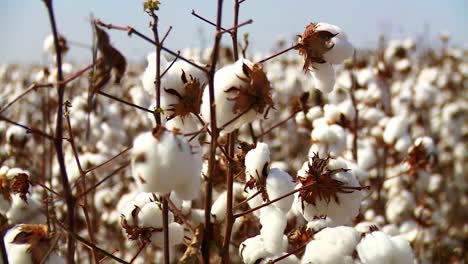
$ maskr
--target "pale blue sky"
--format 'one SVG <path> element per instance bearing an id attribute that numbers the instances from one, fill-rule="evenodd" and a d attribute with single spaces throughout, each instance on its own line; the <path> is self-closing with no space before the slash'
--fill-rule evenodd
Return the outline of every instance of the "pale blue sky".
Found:
<path id="1" fill-rule="evenodd" d="M 254 23 L 242 28 L 241 32 L 249 31 L 254 50 L 268 52 L 278 38 L 282 36 L 289 37 L 300 33 L 310 21 L 323 21 L 338 25 L 344 29 L 353 43 L 359 47 L 374 47 L 381 32 L 391 37 L 421 36 L 426 24 L 433 44 L 437 46 L 436 35 L 444 29 L 451 33 L 453 43 L 465 47 L 468 43 L 468 0 L 387 0 L 383 1 L 371 0 L 350 1 L 346 0 L 248 0 L 242 3 L 240 21 L 252 18 Z M 15 62 L 40 62 L 45 60 L 42 51 L 43 38 L 50 32 L 46 10 L 41 0 L 0 0 L 0 63 Z M 85 43 L 91 43 L 91 35 L 88 19 L 90 12 L 104 21 L 122 25 L 131 25 L 151 35 L 148 25 L 149 19 L 142 9 L 142 0 L 54 0 L 58 29 L 70 40 Z M 199 46 L 202 42 L 200 36 L 211 44 L 213 28 L 190 14 L 192 9 L 204 16 L 214 20 L 215 16 L 216 0 L 162 0 L 161 8 L 159 12 L 162 32 L 170 25 L 174 27 L 166 45 L 174 49 Z M 112 43 L 132 60 L 141 60 L 154 48 L 134 37 L 129 38 L 123 32 L 111 32 Z M 86 62 L 90 60 L 89 50 L 73 47 L 68 58 L 80 62 Z M 232 25 L 232 0 L 225 0 L 223 26 L 227 28 Z M 200 34 L 201 28 L 204 33 Z"/>

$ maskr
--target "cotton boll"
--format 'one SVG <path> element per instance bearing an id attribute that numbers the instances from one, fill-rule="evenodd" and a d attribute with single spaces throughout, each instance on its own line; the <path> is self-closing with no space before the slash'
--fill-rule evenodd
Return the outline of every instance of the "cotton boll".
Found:
<path id="1" fill-rule="evenodd" d="M 354 49 L 352 45 L 348 40 L 347 36 L 342 29 L 337 26 L 326 23 L 321 22 L 317 24 L 316 31 L 327 31 L 333 34 L 337 34 L 330 40 L 333 44 L 333 47 L 328 51 L 323 54 L 324 59 L 328 62 L 332 64 L 340 64 L 353 55 Z"/>
<path id="2" fill-rule="evenodd" d="M 229 133 L 245 124 L 250 123 L 257 119 L 262 118 L 264 114 L 273 105 L 270 92 L 271 88 L 269 82 L 262 69 L 258 64 L 254 64 L 250 61 L 245 59 L 241 59 L 232 64 L 228 65 L 220 69 L 215 73 L 214 82 L 217 126 L 222 127 L 224 132 Z M 204 91 L 202 101 L 201 112 L 203 117 L 208 124 L 211 120 L 209 88 L 207 86 Z M 250 110 L 242 104 L 246 103 L 241 101 L 238 105 L 239 100 L 243 101 L 247 100 L 251 101 L 255 105 L 250 106 Z M 258 82 L 258 86 L 250 86 L 249 80 L 254 80 Z M 255 94 L 246 95 L 245 89 L 248 89 Z M 247 69 L 252 72 L 248 77 L 244 71 Z"/>
<path id="3" fill-rule="evenodd" d="M 404 133 L 395 143 L 395 150 L 396 150 L 401 153 L 404 153 L 408 151 L 412 144 L 412 140 L 409 134 L 408 133 Z"/>
<path id="4" fill-rule="evenodd" d="M 314 84 L 315 88 L 319 90 L 323 93 L 328 93 L 332 91 L 334 87 L 335 83 L 335 71 L 332 65 L 333 64 L 328 63 L 324 62 L 326 63 L 313 63 L 312 68 L 313 66 L 313 71 L 312 69 L 311 73 L 314 79 Z"/>
<path id="5" fill-rule="evenodd" d="M 359 183 L 353 174 L 347 171 L 339 171 L 326 177 L 339 181 L 350 188 L 359 188 L 349 193 L 336 192 L 337 202 L 333 196 L 328 201 L 321 197 L 322 193 L 320 195 L 316 193 L 315 205 L 304 200 L 299 195 L 300 192 L 295 194 L 293 205 L 297 210 L 301 212 L 306 220 L 311 221 L 315 219 L 316 217 L 327 216 L 337 225 L 342 225 L 349 224 L 355 216 L 359 215 L 359 210 L 362 197 L 362 193 L 358 190 L 360 187 Z M 329 170 L 340 169 L 346 169 L 347 167 L 346 162 L 330 159 L 328 167 Z M 305 162 L 301 170 L 298 171 L 298 178 L 305 182 L 308 177 L 314 177 L 307 173 L 308 169 L 309 163 Z M 317 185 L 315 192 L 319 191 L 323 188 L 328 190 L 329 186 L 328 187 Z M 302 187 L 302 183 L 296 184 L 296 189 Z M 312 161 L 317 158 L 315 156 Z"/>
<path id="6" fill-rule="evenodd" d="M 202 160 L 200 154 L 193 154 L 191 148 L 186 139 L 171 132 L 167 131 L 162 127 L 157 127 L 151 132 L 140 134 L 134 141 L 132 152 L 132 175 L 140 188 L 141 191 L 150 192 L 158 192 L 163 194 L 172 191 L 176 191 L 181 199 L 188 200 L 192 199 L 198 196 L 200 181 L 200 176 L 202 164 Z"/>
<path id="7" fill-rule="evenodd" d="M 174 222 L 170 223 L 169 223 L 168 227 L 169 237 L 169 246 L 174 246 L 182 243 L 183 242 L 184 234 L 183 226 L 178 223 Z M 159 247 L 163 247 L 164 243 L 164 235 L 162 231 L 158 232 L 154 232 L 151 237 L 151 241 L 155 246 Z"/>
<path id="8" fill-rule="evenodd" d="M 399 138 L 407 132 L 409 125 L 407 118 L 403 116 L 395 116 L 390 119 L 387 123 L 384 130 L 383 137 L 384 141 L 388 144 L 392 144 Z"/>
<path id="9" fill-rule="evenodd" d="M 385 212 L 387 218 L 390 223 L 398 223 L 403 219 L 409 217 L 411 213 L 415 206 L 415 202 L 413 194 L 406 190 L 401 191 L 395 196 L 389 199 L 387 203 Z"/>
<path id="10" fill-rule="evenodd" d="M 356 248 L 360 259 L 364 264 L 368 263 L 372 264 L 376 263 L 387 264 L 395 263 L 408 264 L 412 264 L 414 259 L 410 244 L 406 241 L 397 237 L 391 237 L 380 231 L 374 231 L 363 238 Z"/>
<path id="11" fill-rule="evenodd" d="M 6 132 L 5 136 L 8 143 L 9 144 L 16 147 L 23 147 L 26 143 L 30 136 L 27 132 L 27 130 L 21 127 L 17 126 L 10 126 L 6 131 Z"/>
<path id="12" fill-rule="evenodd" d="M 270 162 L 270 153 L 269 148 L 267 144 L 262 142 L 258 142 L 256 147 L 248 152 L 245 158 L 246 174 L 256 179 L 256 181 L 262 182 L 264 176 L 268 175 Z"/>
<path id="13" fill-rule="evenodd" d="M 153 202 L 145 204 L 142 208 L 141 206 L 139 213 L 138 214 L 138 226 L 142 228 L 161 228 L 162 226 L 162 206 L 160 203 L 154 202 Z"/>
<path id="14" fill-rule="evenodd" d="M 289 255 L 289 256 L 278 261 L 275 261 L 275 263 L 282 264 L 296 264 L 300 263 L 299 259 L 293 254 L 294 255 Z M 288 253 L 282 253 L 284 254 L 280 254 L 270 257 L 268 257 L 260 262 L 259 264 L 266 264 L 271 263 L 271 261 L 275 260 L 283 256 Z"/>
<path id="15" fill-rule="evenodd" d="M 27 203 L 21 198 L 19 194 L 13 194 L 10 209 L 7 211 L 6 216 L 10 224 L 18 224 L 22 223 L 35 224 L 43 223 L 46 219 L 41 210 L 42 208 L 41 204 L 35 199 L 28 195 L 27 196 Z"/>
<path id="16" fill-rule="evenodd" d="M 143 89 L 149 94 L 153 97 L 154 97 L 155 93 L 155 87 L 156 65 L 156 56 L 157 56 L 156 52 L 151 52 L 153 53 L 148 54 L 147 59 L 148 64 L 142 76 L 141 75 L 141 80 L 143 85 Z M 164 70 L 165 70 L 169 63 L 165 60 L 165 58 L 161 56 L 160 61 L 161 74 Z"/>
<path id="17" fill-rule="evenodd" d="M 438 91 L 436 87 L 431 85 L 421 85 L 421 84 L 414 87 L 414 102 L 417 107 L 427 107 L 432 106 L 435 102 Z"/>
<path id="18" fill-rule="evenodd" d="M 239 254 L 245 264 L 252 264 L 256 263 L 256 261 L 272 255 L 272 254 L 268 252 L 264 246 L 264 241 L 262 236 L 260 235 L 256 235 L 258 236 L 252 237 L 247 239 L 242 242 L 239 248 Z"/>
<path id="19" fill-rule="evenodd" d="M 29 244 L 19 244 L 13 243 L 16 236 L 22 232 L 19 226 L 15 226 L 7 231 L 4 238 L 5 247 L 7 254 L 8 262 L 11 263 L 33 264 L 29 250 Z"/>
<path id="20" fill-rule="evenodd" d="M 269 199 L 273 200 L 281 196 L 294 190 L 294 183 L 292 177 L 287 173 L 276 168 L 272 168 L 270 171 L 266 180 L 266 187 Z M 272 204 L 279 209 L 285 214 L 289 211 L 292 205 L 294 199 L 292 195 L 284 198 Z"/>
<path id="21" fill-rule="evenodd" d="M 212 215 L 214 219 L 213 221 L 216 222 L 220 222 L 224 220 L 226 212 L 227 195 L 227 191 L 223 191 L 217 198 L 213 204 L 211 210 L 211 215 Z"/>
<path id="22" fill-rule="evenodd" d="M 260 234 L 263 239 L 265 249 L 272 254 L 276 254 L 281 253 L 283 249 L 282 244 L 283 233 L 286 226 L 286 215 L 278 208 L 271 205 L 260 209 L 260 222 L 262 226 Z"/>
<path id="23" fill-rule="evenodd" d="M 359 240 L 359 233 L 351 227 L 339 226 L 334 228 L 326 228 L 314 235 L 314 239 L 307 244 L 301 263 L 315 263 L 320 264 L 343 263 L 353 263 L 352 253 Z"/>

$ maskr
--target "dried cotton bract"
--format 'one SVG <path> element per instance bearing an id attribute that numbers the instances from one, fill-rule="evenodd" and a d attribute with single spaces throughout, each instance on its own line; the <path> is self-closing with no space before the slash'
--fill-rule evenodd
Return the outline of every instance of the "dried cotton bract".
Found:
<path id="1" fill-rule="evenodd" d="M 314 78 L 315 87 L 325 93 L 328 93 L 332 91 L 335 83 L 335 73 L 332 64 L 341 64 L 343 61 L 352 56 L 354 49 L 343 30 L 337 26 L 321 22 L 319 23 L 312 23 L 308 25 L 303 33 L 300 37 L 296 48 L 303 57 L 304 61 L 303 71 L 310 71 Z"/>
<path id="2" fill-rule="evenodd" d="M 193 199 L 198 196 L 200 183 L 200 176 L 202 165 L 202 157 L 197 153 L 193 153 L 191 147 L 185 138 L 170 131 L 169 131 L 162 126 L 158 126 L 152 130 L 154 131 L 141 134 L 134 140 L 132 152 L 132 175 L 140 188 L 140 191 L 149 192 L 157 192 L 163 194 L 176 191 L 182 199 L 187 200 Z"/>

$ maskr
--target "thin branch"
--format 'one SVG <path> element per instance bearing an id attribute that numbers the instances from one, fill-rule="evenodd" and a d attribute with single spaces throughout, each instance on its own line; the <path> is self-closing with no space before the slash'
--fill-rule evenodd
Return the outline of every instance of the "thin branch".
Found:
<path id="1" fill-rule="evenodd" d="M 149 113 L 153 113 L 155 111 L 150 110 L 138 105 L 132 103 L 124 100 L 112 95 L 106 93 L 102 91 L 99 91 L 95 93 L 97 94 L 102 95 L 109 98 L 124 104 L 138 109 Z"/>
<path id="2" fill-rule="evenodd" d="M 85 195 L 98 187 L 106 181 L 115 175 L 121 170 L 125 168 L 130 165 L 130 162 L 126 162 L 113 171 L 108 175 L 105 177 L 100 181 L 93 186 L 89 188 L 83 192 L 77 195 L 77 197 L 81 197 Z"/>
<path id="3" fill-rule="evenodd" d="M 299 247 L 290 252 L 275 259 L 270 262 L 269 263 L 273 264 L 278 262 L 292 255 L 294 255 L 300 252 L 307 246 L 308 242 L 306 243 L 305 243 Z"/>
<path id="4" fill-rule="evenodd" d="M 0 114 L 7 110 L 10 107 L 19 100 L 30 92 L 37 89 L 38 88 L 52 87 L 54 85 L 52 84 L 39 84 L 33 83 L 23 92 L 20 94 L 15 98 L 4 106 L 4 107 L 0 109 Z"/>
<path id="5" fill-rule="evenodd" d="M 121 156 L 131 149 L 132 149 L 132 146 L 128 147 L 127 147 L 119 153 L 106 161 L 98 165 L 87 170 L 85 170 L 85 173 L 88 173 L 97 169 L 109 163 L 117 158 Z"/>
<path id="6" fill-rule="evenodd" d="M 170 33 L 172 29 L 172 27 L 171 25 L 168 29 L 160 42 L 161 45 L 163 45 L 166 39 Z"/>
<path id="7" fill-rule="evenodd" d="M 276 57 L 285 53 L 289 51 L 297 48 L 298 46 L 298 44 L 294 45 L 286 49 L 276 53 L 264 59 L 263 59 L 256 63 L 260 63 L 260 64 L 265 62 Z"/>
<path id="8" fill-rule="evenodd" d="M 54 137 L 53 136 L 42 131 L 37 129 L 32 128 L 14 121 L 5 117 L 1 115 L 0 116 L 0 120 L 2 120 L 13 125 L 15 125 L 24 128 L 29 133 L 31 133 L 39 135 L 49 140 L 53 141 L 54 139 Z"/>
<path id="9" fill-rule="evenodd" d="M 224 30 L 221 31 L 221 33 L 231 33 L 231 31 L 236 30 L 239 28 L 252 23 L 253 21 L 254 20 L 250 19 L 237 25 L 231 28 Z"/>
<path id="10" fill-rule="evenodd" d="M 192 13 L 191 14 L 196 17 L 205 22 L 215 27 L 217 26 L 216 23 L 213 22 L 199 15 L 195 12 L 196 11 L 192 9 Z M 225 31 L 225 28 L 224 28 L 220 26 L 220 29 L 224 31 Z"/>
<path id="11" fill-rule="evenodd" d="M 299 111 L 295 111 L 289 116 L 283 120 L 274 125 L 265 131 L 264 131 L 259 135 L 256 137 L 263 137 L 263 136 L 268 134 L 273 130 L 281 126 L 290 120 L 295 117 L 295 116 L 300 110 Z"/>
<path id="12" fill-rule="evenodd" d="M 180 50 L 179 52 L 178 50 L 177 55 L 174 59 L 170 64 L 170 66 L 169 64 L 161 75 L 161 78 L 165 75 L 177 60 L 178 59 L 180 55 Z"/>
<path id="13" fill-rule="evenodd" d="M 164 198 L 163 196 L 162 202 L 162 206 L 163 226 L 164 246 L 163 245 L 164 257 L 164 262 L 165 264 L 169 264 L 170 262 L 169 240 L 169 229 L 168 227 L 169 223 L 169 219 L 168 215 L 169 211 L 168 205 L 168 201 L 167 197 L 170 195 L 166 194 Z"/>
<path id="14" fill-rule="evenodd" d="M 55 221 L 57 224 L 59 226 L 65 231 L 72 237 L 76 240 L 80 242 L 90 248 L 94 249 L 98 251 L 102 254 L 120 263 L 128 264 L 130 263 L 112 254 L 90 242 L 84 238 L 73 232 L 72 232 L 65 227 L 60 221 Z"/>

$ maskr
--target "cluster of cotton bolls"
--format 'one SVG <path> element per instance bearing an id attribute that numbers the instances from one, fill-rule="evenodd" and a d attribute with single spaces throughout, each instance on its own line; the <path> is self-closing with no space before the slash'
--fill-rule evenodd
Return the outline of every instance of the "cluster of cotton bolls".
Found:
<path id="1" fill-rule="evenodd" d="M 445 45 L 441 50 L 424 50 L 412 39 L 388 41 L 386 47 L 371 53 L 354 49 L 344 31 L 339 27 L 325 23 L 310 23 L 300 37 L 296 50 L 260 64 L 255 63 L 268 56 L 269 52 L 249 54 L 235 62 L 229 47 L 222 47 L 214 80 L 216 124 L 220 131 L 218 146 L 227 150 L 228 132 L 237 135 L 233 157 L 227 158 L 221 148 L 215 153 L 214 178 L 208 179 L 209 169 L 211 106 L 207 74 L 202 70 L 209 61 L 211 51 L 197 48 L 184 50 L 181 54 L 196 65 L 163 54 L 160 58 L 161 88 L 160 109 L 156 109 L 156 53 L 149 53 L 145 65 L 130 65 L 120 84 L 106 84 L 101 91 L 121 101 L 97 93 L 90 102 L 86 78 L 81 77 L 68 84 L 65 94 L 64 139 L 65 162 L 72 191 L 76 198 L 76 234 L 110 251 L 115 249 L 115 256 L 138 263 L 161 263 L 163 243 L 163 200 L 169 201 L 168 226 L 171 261 L 176 262 L 193 252 L 199 256 L 200 244 L 195 233 L 205 226 L 205 183 L 210 179 L 213 187 L 210 216 L 213 227 L 212 247 L 221 252 L 224 232 L 228 219 L 227 200 L 233 200 L 232 231 L 229 250 L 231 263 L 419 263 L 462 262 L 467 225 L 463 220 L 467 199 L 466 192 L 468 113 L 467 100 L 468 72 L 467 51 Z M 61 230 L 54 222 L 66 223 L 67 213 L 59 167 L 52 141 L 1 118 L 0 123 L 0 220 L 11 229 L 5 230 L 4 243 L 11 263 L 63 263 L 66 247 L 63 238 L 48 230 Z M 43 88 L 34 90 L 7 109 L 2 109 L 33 83 L 55 82 L 57 71 L 51 56 L 49 66 L 0 66 L 0 116 L 53 136 L 56 122 L 56 89 Z M 76 261 L 86 262 L 91 250 L 77 242 Z M 66 78 L 82 66 L 65 62 L 63 69 Z M 234 174 L 231 198 L 225 184 L 228 173 Z M 49 37 L 44 44 L 45 53 L 54 54 L 54 48 Z M 155 122 L 154 112 L 161 113 L 161 125 Z M 51 248 L 47 258 L 39 249 Z M 62 36 L 63 51 L 69 49 Z"/>

